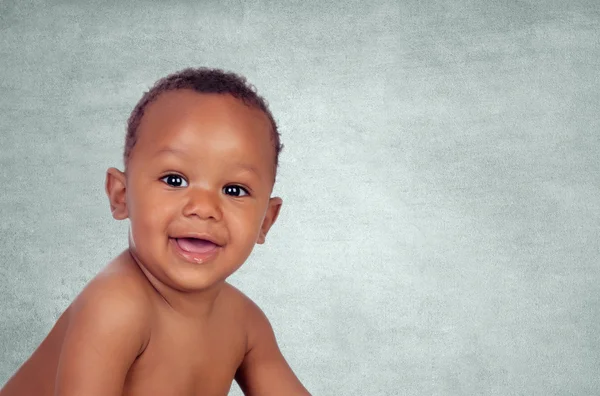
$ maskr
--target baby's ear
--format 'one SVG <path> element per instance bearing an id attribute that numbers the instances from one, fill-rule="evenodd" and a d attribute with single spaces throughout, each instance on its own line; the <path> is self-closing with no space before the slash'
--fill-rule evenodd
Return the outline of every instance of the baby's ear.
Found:
<path id="1" fill-rule="evenodd" d="M 267 210 L 263 222 L 257 242 L 259 244 L 264 244 L 266 236 L 268 232 L 271 227 L 276 221 L 280 211 L 282 204 L 282 199 L 278 197 L 270 198 Z"/>
<path id="2" fill-rule="evenodd" d="M 109 168 L 106 173 L 105 190 L 109 199 L 110 207 L 113 218 L 120 220 L 126 219 L 128 216 L 128 212 L 126 202 L 126 178 L 124 173 L 115 168 Z"/>

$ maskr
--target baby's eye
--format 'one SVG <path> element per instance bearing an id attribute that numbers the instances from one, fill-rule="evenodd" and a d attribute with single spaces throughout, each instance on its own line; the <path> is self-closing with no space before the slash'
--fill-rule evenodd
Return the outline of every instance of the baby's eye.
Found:
<path id="1" fill-rule="evenodd" d="M 178 175 L 174 174 L 170 174 L 160 179 L 163 181 L 167 184 L 172 187 L 187 187 L 187 181 L 182 177 Z"/>
<path id="2" fill-rule="evenodd" d="M 239 197 L 246 195 L 249 195 L 248 191 L 244 188 L 240 186 L 236 185 L 231 185 L 223 188 L 223 192 L 228 195 Z"/>

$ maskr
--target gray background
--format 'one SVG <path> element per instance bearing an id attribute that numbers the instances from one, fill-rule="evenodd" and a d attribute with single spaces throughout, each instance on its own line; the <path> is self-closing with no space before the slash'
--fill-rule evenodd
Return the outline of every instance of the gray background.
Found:
<path id="1" fill-rule="evenodd" d="M 600 86 L 600 3 L 596 1 L 271 1 L 105 2 L 104 6 L 83 2 L 4 1 L 0 2 L 0 383 L 4 383 L 40 342 L 59 315 L 93 275 L 126 246 L 126 224 L 112 220 L 103 190 L 105 168 L 120 166 L 125 120 L 142 93 L 158 78 L 187 66 L 221 67 L 244 74 L 270 102 L 286 144 L 276 192 L 284 198 L 284 210 L 266 245 L 258 247 L 247 264 L 230 279 L 256 301 L 271 319 L 284 354 L 304 384 L 317 395 L 600 395 L 600 234 L 599 94 Z"/>

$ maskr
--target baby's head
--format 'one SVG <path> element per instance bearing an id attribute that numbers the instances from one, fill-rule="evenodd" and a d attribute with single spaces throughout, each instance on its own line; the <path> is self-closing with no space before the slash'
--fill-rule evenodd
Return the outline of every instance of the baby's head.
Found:
<path id="1" fill-rule="evenodd" d="M 125 172 L 112 168 L 107 171 L 106 188 L 114 219 L 130 219 L 129 251 L 154 279 L 179 290 L 196 290 L 208 288 L 228 277 L 247 259 L 256 243 L 264 243 L 267 233 L 277 218 L 283 200 L 277 197 L 271 197 L 281 146 L 276 124 L 264 101 L 242 77 L 215 69 L 187 69 L 158 81 L 135 107 L 129 119 L 124 156 Z"/>
<path id="2" fill-rule="evenodd" d="M 271 138 L 274 150 L 274 177 L 277 171 L 279 155 L 283 147 L 280 141 L 280 136 L 276 122 L 273 117 L 264 98 L 257 94 L 255 87 L 247 82 L 243 76 L 218 69 L 204 68 L 188 68 L 170 75 L 157 81 L 152 88 L 143 95 L 134 108 L 128 120 L 123 158 L 125 169 L 127 169 L 129 158 L 137 140 L 139 127 L 147 106 L 153 102 L 162 94 L 170 91 L 181 90 L 190 90 L 200 94 L 210 94 L 229 95 L 241 101 L 248 106 L 262 111 L 270 122 Z"/>

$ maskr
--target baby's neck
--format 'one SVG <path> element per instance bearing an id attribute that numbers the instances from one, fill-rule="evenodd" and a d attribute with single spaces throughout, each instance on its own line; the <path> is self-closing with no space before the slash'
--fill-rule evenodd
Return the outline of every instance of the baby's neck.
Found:
<path id="1" fill-rule="evenodd" d="M 211 286 L 210 288 L 191 292 L 178 290 L 171 287 L 162 282 L 154 276 L 151 273 L 129 248 L 125 253 L 131 261 L 141 272 L 156 293 L 165 303 L 170 309 L 187 318 L 197 320 L 197 319 L 206 320 L 210 318 L 217 300 L 225 284 L 224 281 Z"/>

